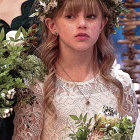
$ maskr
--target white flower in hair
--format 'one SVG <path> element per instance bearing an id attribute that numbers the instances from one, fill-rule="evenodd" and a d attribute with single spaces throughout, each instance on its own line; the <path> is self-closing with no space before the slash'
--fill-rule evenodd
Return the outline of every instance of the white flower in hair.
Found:
<path id="1" fill-rule="evenodd" d="M 44 7 L 46 7 L 46 3 L 41 1 L 40 0 L 40 5 Z"/>
<path id="2" fill-rule="evenodd" d="M 114 0 L 115 3 L 122 2 L 122 0 Z"/>
<path id="3" fill-rule="evenodd" d="M 44 9 L 45 13 L 48 13 L 50 10 L 55 8 L 56 6 L 57 8 L 58 2 L 56 1 L 51 1 L 50 4 L 49 2 L 47 6 L 44 6 Z"/>
<path id="4" fill-rule="evenodd" d="M 58 3 L 57 1 L 52 1 L 54 2 L 50 2 L 48 5 L 48 6 L 53 8 L 57 7 Z"/>

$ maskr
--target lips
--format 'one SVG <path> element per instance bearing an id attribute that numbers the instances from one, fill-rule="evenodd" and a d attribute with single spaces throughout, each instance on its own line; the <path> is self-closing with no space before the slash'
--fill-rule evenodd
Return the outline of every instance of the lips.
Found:
<path id="1" fill-rule="evenodd" d="M 75 37 L 81 40 L 84 40 L 89 38 L 89 35 L 85 33 L 78 33 Z"/>

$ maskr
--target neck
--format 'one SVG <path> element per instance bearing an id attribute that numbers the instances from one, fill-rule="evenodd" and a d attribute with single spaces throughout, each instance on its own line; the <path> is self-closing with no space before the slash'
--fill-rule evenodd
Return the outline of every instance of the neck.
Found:
<path id="1" fill-rule="evenodd" d="M 97 74 L 98 70 L 99 70 L 98 63 L 95 58 L 95 60 L 94 61 L 93 50 L 94 49 L 92 49 L 85 51 L 68 51 L 62 52 L 64 51 L 60 49 L 60 54 L 56 64 L 57 74 L 66 79 L 67 80 L 80 81 L 88 80 L 92 78 L 93 78 L 94 75 Z M 62 68 L 63 67 L 68 74 L 70 75 L 71 79 L 66 75 Z M 62 67 L 60 65 L 59 67 L 59 64 L 63 66 Z"/>

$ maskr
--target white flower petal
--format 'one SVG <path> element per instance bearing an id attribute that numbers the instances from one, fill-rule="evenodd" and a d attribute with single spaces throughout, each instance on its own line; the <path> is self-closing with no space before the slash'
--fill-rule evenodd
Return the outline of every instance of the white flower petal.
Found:
<path id="1" fill-rule="evenodd" d="M 11 113 L 13 110 L 13 108 L 12 108 L 9 109 Z"/>
<path id="2" fill-rule="evenodd" d="M 18 41 L 14 42 L 16 41 L 12 41 L 11 42 L 10 37 L 13 37 L 15 40 L 15 36 L 17 32 L 18 31 L 13 30 L 15 31 L 9 31 L 6 35 L 6 40 L 9 40 L 10 45 L 14 46 L 15 45 L 20 45 L 25 41 L 21 40 Z M 23 34 L 22 33 L 21 31 L 19 38 L 18 36 L 17 40 L 18 39 L 24 38 Z"/>
<path id="3" fill-rule="evenodd" d="M 5 98 L 5 93 L 1 93 L 2 98 Z"/>
<path id="4" fill-rule="evenodd" d="M 11 95 L 8 94 L 7 97 L 9 99 L 11 99 Z M 8 102 L 8 104 L 9 104 L 9 103 Z"/>
<path id="5" fill-rule="evenodd" d="M 41 2 L 40 0 L 40 5 L 44 7 L 46 7 L 46 3 L 45 2 Z"/>
<path id="6" fill-rule="evenodd" d="M 115 3 L 122 2 L 122 0 L 114 0 Z"/>
<path id="7" fill-rule="evenodd" d="M 127 115 L 126 115 L 128 119 L 132 121 L 132 117 Z"/>
<path id="8" fill-rule="evenodd" d="M 7 117 L 6 114 L 2 116 L 2 118 L 6 118 Z"/>
<path id="9" fill-rule="evenodd" d="M 10 103 L 7 99 L 6 104 L 8 105 Z M 9 97 L 8 99 L 10 99 Z"/>
<path id="10" fill-rule="evenodd" d="M 10 117 L 10 113 L 9 113 L 5 116 Z"/>
<path id="11" fill-rule="evenodd" d="M 9 113 L 9 109 L 5 109 L 4 112 L 5 114 Z"/>

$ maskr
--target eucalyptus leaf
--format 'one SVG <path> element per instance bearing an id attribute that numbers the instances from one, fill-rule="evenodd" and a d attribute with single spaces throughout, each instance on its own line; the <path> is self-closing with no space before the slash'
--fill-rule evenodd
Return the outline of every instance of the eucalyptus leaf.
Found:
<path id="1" fill-rule="evenodd" d="M 74 120 L 79 120 L 79 118 L 75 115 L 70 115 L 70 117 Z"/>
<path id="2" fill-rule="evenodd" d="M 81 123 L 81 121 L 79 120 L 76 122 L 74 123 L 77 124 Z"/>
<path id="3" fill-rule="evenodd" d="M 36 12 L 31 15 L 28 17 L 34 17 L 39 15 L 39 12 Z"/>
<path id="4" fill-rule="evenodd" d="M 8 40 L 3 40 L 2 43 L 4 45 L 5 45 L 10 41 Z"/>
<path id="5" fill-rule="evenodd" d="M 91 124 L 91 122 L 93 118 L 94 117 L 90 118 L 88 123 Z"/>
<path id="6" fill-rule="evenodd" d="M 28 30 L 28 33 L 31 33 L 32 29 L 32 28 L 31 26 Z"/>
<path id="7" fill-rule="evenodd" d="M 83 116 L 81 112 L 79 119 L 82 120 Z"/>
<path id="8" fill-rule="evenodd" d="M 4 28 L 2 28 L 0 34 L 0 42 L 2 42 L 5 36 L 5 33 Z"/>
<path id="9" fill-rule="evenodd" d="M 15 40 L 17 40 L 19 37 L 21 33 L 21 28 L 19 28 L 15 36 Z"/>
<path id="10" fill-rule="evenodd" d="M 87 119 L 87 113 L 86 113 L 83 119 L 84 124 L 85 123 Z"/>
<path id="11" fill-rule="evenodd" d="M 16 40 L 12 37 L 9 37 L 11 41 L 15 41 Z"/>
<path id="12" fill-rule="evenodd" d="M 22 27 L 21 26 L 21 30 L 22 32 L 24 37 L 27 37 L 28 34 L 27 34 L 26 30 Z"/>

